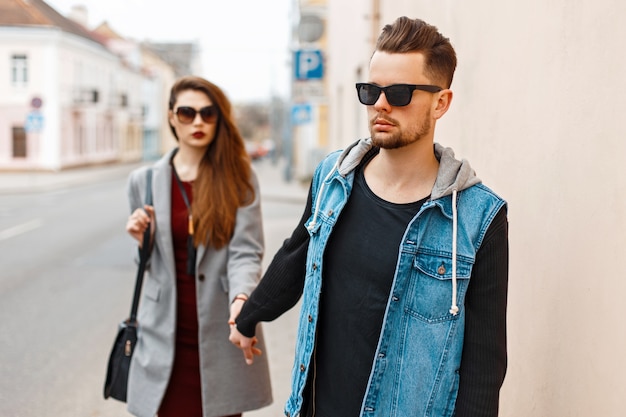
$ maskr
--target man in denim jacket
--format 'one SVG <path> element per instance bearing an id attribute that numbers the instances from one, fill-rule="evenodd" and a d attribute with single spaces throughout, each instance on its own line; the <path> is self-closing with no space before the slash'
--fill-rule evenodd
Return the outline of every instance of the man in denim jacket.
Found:
<path id="1" fill-rule="evenodd" d="M 253 362 L 254 328 L 259 321 L 273 320 L 303 297 L 292 379 L 292 393 L 285 407 L 286 416 L 327 417 L 427 417 L 490 417 L 498 415 L 499 392 L 506 372 L 506 314 L 508 275 L 508 226 L 505 201 L 481 183 L 467 161 L 455 159 L 453 151 L 434 142 L 435 123 L 447 112 L 453 96 L 450 87 L 456 65 L 456 55 L 450 43 L 436 28 L 420 20 L 402 17 L 383 29 L 371 59 L 368 83 L 357 83 L 357 97 L 367 108 L 371 137 L 356 142 L 345 150 L 331 154 L 316 168 L 305 210 L 299 225 L 275 256 L 259 286 L 248 299 L 231 330 L 231 341 L 243 349 L 247 362 Z"/>

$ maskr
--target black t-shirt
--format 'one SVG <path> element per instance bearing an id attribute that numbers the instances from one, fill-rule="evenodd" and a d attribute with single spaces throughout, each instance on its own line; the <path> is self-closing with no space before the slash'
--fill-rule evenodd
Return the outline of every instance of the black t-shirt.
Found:
<path id="1" fill-rule="evenodd" d="M 358 416 L 369 377 L 394 276 L 401 241 L 408 224 L 417 213 L 427 198 L 420 201 L 406 204 L 396 204 L 385 201 L 375 195 L 368 187 L 362 172 L 367 161 L 356 170 L 352 193 L 333 230 L 325 250 L 320 308 L 314 366 L 310 376 L 315 382 L 313 387 L 309 379 L 307 404 L 315 407 L 315 417 Z M 317 399 L 313 405 L 310 395 Z"/>

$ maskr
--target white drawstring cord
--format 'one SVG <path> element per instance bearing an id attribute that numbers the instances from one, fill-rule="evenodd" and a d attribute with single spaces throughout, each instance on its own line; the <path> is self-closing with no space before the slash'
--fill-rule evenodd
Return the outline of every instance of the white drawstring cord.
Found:
<path id="1" fill-rule="evenodd" d="M 456 275 L 457 251 L 457 206 L 456 208 L 457 192 L 455 188 L 452 192 L 452 214 L 453 218 L 452 237 L 452 303 L 451 307 L 449 311 L 452 315 L 457 315 L 459 310 L 457 303 L 457 279 Z"/>

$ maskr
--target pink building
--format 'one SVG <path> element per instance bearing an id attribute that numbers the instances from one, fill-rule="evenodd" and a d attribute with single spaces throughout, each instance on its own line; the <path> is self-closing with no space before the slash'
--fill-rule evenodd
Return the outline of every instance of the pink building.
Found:
<path id="1" fill-rule="evenodd" d="M 105 38 L 76 22 L 61 15 L 41 0 L 3 0 L 0 15 L 0 60 L 9 64 L 0 66 L 0 170 L 58 170 L 72 166 L 128 160 L 139 160 L 142 155 L 143 121 L 142 84 L 146 78 L 138 64 L 126 60 L 107 47 Z"/>

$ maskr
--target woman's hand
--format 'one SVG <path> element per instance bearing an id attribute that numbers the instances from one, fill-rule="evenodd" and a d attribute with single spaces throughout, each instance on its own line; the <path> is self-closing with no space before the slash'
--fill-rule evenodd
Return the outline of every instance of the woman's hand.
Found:
<path id="1" fill-rule="evenodd" d="M 147 227 L 151 225 L 151 239 L 154 235 L 154 221 L 155 215 L 153 206 L 145 205 L 144 208 L 136 209 L 130 216 L 127 222 L 126 231 L 135 239 L 139 242 L 139 246 L 141 247 L 143 240 L 143 235 Z"/>
<path id="2" fill-rule="evenodd" d="M 245 301 L 245 299 L 237 297 L 230 306 L 230 316 L 229 320 L 230 332 L 229 339 L 231 343 L 240 348 L 243 352 L 245 360 L 248 365 L 252 365 L 253 361 L 254 355 L 261 355 L 262 351 L 254 346 L 259 342 L 255 335 L 255 337 L 250 338 L 243 335 L 237 330 L 235 322 L 236 317 L 238 316 Z"/>

